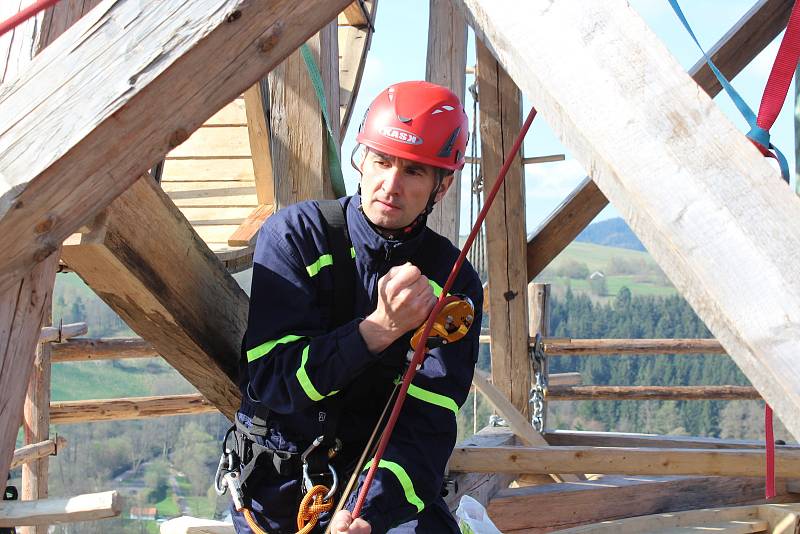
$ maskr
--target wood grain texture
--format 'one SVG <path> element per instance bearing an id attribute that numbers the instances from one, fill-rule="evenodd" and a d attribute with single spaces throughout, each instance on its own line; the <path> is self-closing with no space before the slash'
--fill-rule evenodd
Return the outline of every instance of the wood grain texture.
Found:
<path id="1" fill-rule="evenodd" d="M 84 335 L 88 332 L 88 327 L 86 323 L 81 322 L 55 326 L 50 326 L 51 322 L 48 318 L 47 322 L 48 326 L 44 326 L 40 331 L 38 343 L 61 342 L 72 338 Z"/>
<path id="2" fill-rule="evenodd" d="M 340 144 L 343 141 L 350 123 L 359 91 L 373 32 L 369 25 L 357 26 L 340 26 L 338 30 L 339 74 Z M 376 20 L 378 0 L 365 0 L 364 3 L 372 21 Z M 356 124 L 360 121 L 360 117 L 356 117 Z M 342 167 L 348 167 L 344 163 Z"/>
<path id="3" fill-rule="evenodd" d="M 715 339 L 585 339 L 553 338 L 544 340 L 544 350 L 547 355 L 557 356 L 572 355 L 590 356 L 648 354 L 725 354 L 724 348 Z"/>
<path id="4" fill-rule="evenodd" d="M 57 454 L 58 450 L 62 449 L 67 446 L 67 440 L 62 435 L 57 437 L 40 442 L 29 444 L 15 450 L 10 466 L 10 470 L 25 464 L 37 461 L 38 459 Z"/>
<path id="5" fill-rule="evenodd" d="M 761 396 L 756 389 L 750 386 L 721 385 L 717 386 L 594 386 L 590 385 L 580 386 L 554 385 L 548 389 L 546 397 L 549 401 L 602 400 L 760 400 Z"/>
<path id="6" fill-rule="evenodd" d="M 55 425 L 117 420 L 127 420 L 169 416 L 217 412 L 217 408 L 200 394 L 186 394 L 182 395 L 140 397 L 109 399 L 98 399 L 74 401 L 65 401 L 53 402 L 50 407 L 51 423 Z"/>
<path id="7" fill-rule="evenodd" d="M 430 0 L 426 71 L 425 80 L 450 88 L 463 103 L 465 99 L 466 73 L 466 53 L 467 39 L 466 22 L 462 13 L 455 6 L 453 0 Z M 450 240 L 455 246 L 459 246 L 460 194 L 461 171 L 456 171 L 449 190 L 437 204 L 427 220 L 427 226 Z"/>
<path id="8" fill-rule="evenodd" d="M 555 430 L 546 432 L 543 436 L 551 446 L 584 446 L 607 447 L 649 447 L 672 448 L 698 448 L 703 449 L 726 448 L 742 449 L 749 448 L 764 449 L 764 441 L 742 440 L 736 440 L 701 437 L 627 433 Z M 797 449 L 800 445 L 778 445 L 777 447 L 784 448 Z"/>
<path id="9" fill-rule="evenodd" d="M 538 228 L 533 234 L 527 245 L 528 269 L 528 279 L 533 280 L 603 209 L 609 203 L 605 196 L 587 176 Z M 792 3 L 786 0 L 759 0 L 709 51 L 716 65 L 731 80 L 763 50 L 786 25 Z M 703 60 L 688 70 L 694 80 L 713 98 L 722 90 L 719 83 Z"/>
<path id="10" fill-rule="evenodd" d="M 244 95 L 250 150 L 252 161 L 255 185 L 257 192 L 257 200 L 260 205 L 274 205 L 275 194 L 270 143 L 270 134 L 267 122 L 265 106 L 267 99 L 265 88 L 266 80 L 260 80 L 247 90 Z"/>
<path id="11" fill-rule="evenodd" d="M 0 164 L 3 176 L 0 189 L 0 287 L 6 287 L 55 250 L 62 241 L 104 207 L 218 110 L 234 99 L 338 13 L 347 4 L 347 0 L 296 2 L 288 0 L 267 3 L 244 0 L 207 0 L 116 2 L 108 0 L 91 11 L 36 57 L 24 74 L 0 90 Z"/>
<path id="12" fill-rule="evenodd" d="M 246 326 L 248 303 L 247 296 L 156 183 L 148 176 L 144 176 L 110 205 L 96 221 L 91 232 L 82 235 L 80 245 L 64 246 L 62 258 L 135 332 L 153 345 L 154 349 L 227 416 L 231 418 L 239 404 L 239 391 L 236 385 L 241 340 Z M 180 269 L 175 269 L 176 251 L 180 251 Z"/>
<path id="13" fill-rule="evenodd" d="M 58 499 L 48 499 L 37 501 L 0 501 L 0 527 L 9 527 L 29 525 L 46 525 L 98 520 L 118 516 L 122 506 L 121 499 L 116 491 L 108 491 L 100 493 L 88 494 Z"/>
<path id="14" fill-rule="evenodd" d="M 304 200 L 334 198 L 329 172 L 326 135 L 322 112 L 305 63 L 298 49 L 269 73 L 271 149 L 276 209 Z M 338 52 L 337 25 L 335 20 L 324 27 L 315 35 L 306 41 L 321 73 L 328 109 L 328 115 L 333 121 L 332 127 L 335 141 L 339 139 L 339 122 L 335 120 L 339 113 L 338 98 Z"/>
<path id="15" fill-rule="evenodd" d="M 524 169 L 521 162 L 521 154 L 517 154 L 486 218 L 486 242 L 489 289 L 488 294 L 491 342 L 491 366 L 493 383 L 525 417 L 529 415 L 529 395 L 531 384 L 530 363 L 528 353 L 528 315 L 526 266 L 524 262 L 526 239 L 524 213 Z M 498 64 L 488 49 L 480 43 L 476 43 L 478 64 L 478 89 L 480 97 L 480 126 L 482 162 L 485 189 L 489 190 L 494 186 L 503 163 L 522 125 L 521 95 L 516 85 Z"/>
<path id="16" fill-rule="evenodd" d="M 450 468 L 459 471 L 477 472 L 534 473 L 543 474 L 555 472 L 566 473 L 591 473 L 641 475 L 696 475 L 742 477 L 754 477 L 763 476 L 764 451 L 748 449 L 691 449 L 567 447 L 489 447 L 481 448 L 457 447 L 450 458 Z M 782 478 L 800 478 L 800 450 L 776 450 L 776 474 Z"/>
<path id="17" fill-rule="evenodd" d="M 239 246 L 255 246 L 256 237 L 260 228 L 269 216 L 273 214 L 274 210 L 274 205 L 261 205 L 251 212 L 228 239 L 228 245 L 232 247 Z"/>
<path id="18" fill-rule="evenodd" d="M 52 353 L 52 361 L 56 363 L 99 360 L 155 357 L 159 356 L 158 352 L 153 348 L 152 344 L 140 338 L 88 338 L 84 339 L 74 339 L 66 342 L 51 345 Z"/>
<path id="19" fill-rule="evenodd" d="M 12 458 L 19 427 L 22 419 L 24 399 L 35 358 L 35 351 L 41 326 L 48 309 L 47 305 L 52 293 L 58 259 L 57 254 L 52 254 L 34 267 L 28 275 L 0 292 L 0 381 L 0 463 L 0 486 L 5 487 L 8 473 L 8 467 Z"/>
<path id="20" fill-rule="evenodd" d="M 484 0 L 465 0 L 474 27 L 489 43 L 499 61 L 531 99 L 565 145 L 576 155 L 667 275 L 795 437 L 800 436 L 800 367 L 793 364 L 800 347 L 800 279 L 796 275 L 800 237 L 800 198 L 790 194 L 778 173 L 673 59 L 643 21 L 625 2 L 605 0 L 579 3 L 512 2 L 504 6 Z M 591 81 L 592 91 L 586 91 L 580 80 Z"/>
<path id="21" fill-rule="evenodd" d="M 556 531 L 581 525 L 649 514 L 677 512 L 696 508 L 737 505 L 753 502 L 763 497 L 763 480 L 758 478 L 680 477 L 631 477 L 611 476 L 589 481 L 520 488 L 509 488 L 497 493 L 488 506 L 488 513 L 501 532 L 519 534 L 536 534 Z M 779 482 L 778 493 L 785 495 L 784 485 Z"/>

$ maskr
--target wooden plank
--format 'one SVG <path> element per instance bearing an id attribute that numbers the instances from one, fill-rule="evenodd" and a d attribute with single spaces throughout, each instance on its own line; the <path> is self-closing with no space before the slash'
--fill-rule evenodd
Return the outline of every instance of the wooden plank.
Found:
<path id="1" fill-rule="evenodd" d="M 584 386 L 554 385 L 547 390 L 547 397 L 548 401 L 607 400 L 751 400 L 760 400 L 761 396 L 757 390 L 750 386 L 736 386 L 730 385 L 708 386 Z"/>
<path id="2" fill-rule="evenodd" d="M 38 264 L 24 277 L 0 292 L 0 338 L 0 427 L 0 487 L 5 487 L 8 473 L 8 467 L 12 458 L 19 427 L 22 417 L 24 398 L 35 358 L 35 351 L 42 322 L 47 309 L 46 304 L 52 292 L 56 268 L 58 264 L 58 254 L 51 254 Z"/>
<path id="3" fill-rule="evenodd" d="M 263 205 L 257 207 L 240 225 L 228 239 L 228 246 L 254 246 L 259 229 L 267 218 L 274 213 L 274 205 Z"/>
<path id="4" fill-rule="evenodd" d="M 49 442 L 49 411 L 51 384 L 51 343 L 39 343 L 36 348 L 36 353 L 23 407 L 23 441 L 25 445 L 34 446 Z M 38 458 L 27 461 L 22 466 L 21 500 L 33 500 L 48 498 L 48 469 L 49 461 L 46 454 L 42 454 Z M 43 311 L 43 326 L 52 325 L 52 292 L 49 292 Z M 46 534 L 44 527 L 34 527 L 22 534 Z M 63 325 L 57 329 L 60 339 L 65 333 L 66 327 L 71 325 Z M 40 341 L 45 331 L 44 327 L 40 334 Z M 85 323 L 82 323 L 83 331 L 87 330 Z M 56 444 L 50 439 L 54 449 Z M 13 456 L 17 457 L 17 450 Z"/>
<path id="5" fill-rule="evenodd" d="M 557 386 L 580 385 L 582 382 L 582 377 L 580 372 L 570 372 L 566 373 L 556 373 L 548 375 L 548 386 Z"/>
<path id="6" fill-rule="evenodd" d="M 251 183 L 243 182 L 239 183 L 235 182 L 162 182 L 161 186 L 179 208 L 192 207 L 248 207 L 253 208 L 257 206 L 256 187 Z"/>
<path id="7" fill-rule="evenodd" d="M 19 466 L 34 462 L 41 458 L 57 454 L 59 450 L 67 446 L 67 440 L 62 436 L 56 436 L 56 438 L 49 439 L 39 442 L 26 445 L 14 451 L 13 457 L 9 468 L 13 469 Z"/>
<path id="8" fill-rule="evenodd" d="M 544 340 L 544 350 L 547 355 L 558 356 L 596 355 L 669 354 L 725 354 L 725 350 L 717 340 L 711 339 L 568 339 L 553 338 Z"/>
<path id="9" fill-rule="evenodd" d="M 360 87 L 367 56 L 371 43 L 373 31 L 368 25 L 360 27 L 354 26 L 340 26 L 338 30 L 339 72 L 340 143 L 343 141 L 352 116 L 356 100 Z M 371 20 L 375 21 L 378 0 L 365 0 L 364 4 L 370 16 Z"/>
<path id="10" fill-rule="evenodd" d="M 180 210 L 187 219 L 193 226 L 198 225 L 225 225 L 229 224 L 238 225 L 252 213 L 253 208 L 249 206 L 224 206 L 220 207 L 198 206 L 192 206 L 190 207 L 184 207 Z"/>
<path id="11" fill-rule="evenodd" d="M 492 383 L 509 399 L 514 407 L 525 417 L 529 417 L 529 394 L 531 386 L 530 362 L 528 352 L 528 321 L 526 268 L 524 263 L 526 238 L 524 214 L 524 170 L 521 163 L 521 154 L 517 154 L 486 218 L 486 241 L 490 290 L 488 294 L 491 338 Z M 480 43 L 476 43 L 479 68 L 478 83 L 480 98 L 480 131 L 483 162 L 482 169 L 487 190 L 493 187 L 502 164 L 522 124 L 521 95 L 516 85 L 500 67 L 488 49 Z"/>
<path id="12" fill-rule="evenodd" d="M 744 449 L 748 448 L 757 449 L 764 449 L 764 440 L 734 440 L 689 436 L 675 436 L 665 435 L 604 432 L 555 430 L 546 432 L 544 436 L 550 446 L 583 446 L 606 447 L 649 447 L 672 448 L 697 448 L 706 449 L 727 448 Z M 782 448 L 797 449 L 800 445 L 792 444 L 776 446 Z"/>
<path id="13" fill-rule="evenodd" d="M 750 477 L 763 476 L 763 451 L 744 449 L 666 449 L 658 448 L 532 447 L 491 447 L 479 448 L 459 447 L 454 450 L 449 463 L 451 470 L 493 473 L 594 473 L 641 475 L 693 475 Z M 791 478 L 800 477 L 800 450 L 776 450 L 776 472 L 780 477 Z"/>
<path id="14" fill-rule="evenodd" d="M 516 475 L 506 474 L 464 473 L 452 473 L 451 477 L 453 482 L 451 486 L 455 491 L 449 491 L 444 498 L 448 507 L 452 512 L 456 509 L 463 495 L 469 495 L 486 507 L 499 490 L 507 488 L 514 479 Z M 514 434 L 504 427 L 485 427 L 474 435 L 461 442 L 458 446 L 468 447 L 499 446 L 514 445 L 516 441 Z"/>
<path id="15" fill-rule="evenodd" d="M 258 204 L 265 204 L 274 205 L 275 201 L 274 181 L 272 172 L 272 161 L 270 143 L 270 136 L 267 121 L 265 106 L 267 96 L 262 86 L 266 84 L 266 80 L 260 80 L 245 92 L 244 98 L 246 109 L 248 133 Z"/>
<path id="16" fill-rule="evenodd" d="M 587 524 L 649 514 L 675 512 L 702 507 L 740 505 L 758 500 L 763 497 L 763 479 L 753 478 L 692 477 L 627 477 L 613 476 L 596 480 L 520 488 L 511 488 L 499 491 L 486 510 L 501 532 L 531 534 L 549 532 Z M 780 484 L 781 494 L 785 494 L 784 486 Z"/>
<path id="17" fill-rule="evenodd" d="M 80 20 L 35 59 L 21 77 L 4 89 L 0 99 L 0 166 L 6 179 L 0 189 L 0 289 L 9 286 L 112 200 L 206 120 L 262 76 L 346 6 L 347 0 L 297 2 L 288 0 L 265 3 L 242 0 L 185 0 L 179 3 L 144 0 L 140 2 L 103 3 Z"/>
<path id="18" fill-rule="evenodd" d="M 155 357 L 160 356 L 150 343 L 140 338 L 90 338 L 88 339 L 74 339 L 66 342 L 51 345 L 53 363 L 115 359 L 140 358 Z"/>
<path id="19" fill-rule="evenodd" d="M 273 176 L 275 183 L 275 201 L 276 209 L 307 199 L 335 198 L 330 180 L 327 152 L 327 141 L 321 111 L 308 71 L 299 51 L 297 51 L 269 73 L 270 107 L 270 128 L 272 143 Z M 338 42 L 336 38 L 336 24 L 334 20 L 306 42 L 320 69 L 324 85 L 329 117 L 336 117 L 338 112 L 337 98 L 332 98 L 334 87 L 338 91 Z M 339 139 L 339 122 L 334 120 L 334 139 Z"/>
<path id="20" fill-rule="evenodd" d="M 541 434 L 532 428 L 530 423 L 509 401 L 494 385 L 489 382 L 489 377 L 483 370 L 475 369 L 473 384 L 482 393 L 508 424 L 513 433 L 525 444 L 531 446 L 548 446 Z M 573 474 L 551 474 L 560 472 L 553 471 L 550 475 L 556 482 L 567 481 L 576 481 L 581 479 Z M 457 468 L 451 464 L 450 469 L 458 471 L 471 471 Z"/>
<path id="21" fill-rule="evenodd" d="M 546 9 L 537 1 L 501 5 L 483 0 L 464 0 L 477 32 L 487 38 L 500 62 L 531 99 L 558 136 L 585 166 L 592 169 L 594 179 L 668 276 L 794 436 L 800 436 L 800 369 L 792 363 L 800 347 L 800 338 L 794 334 L 800 321 L 800 277 L 796 277 L 796 251 L 800 249 L 800 199 L 788 192 L 776 171 L 689 77 L 628 4 L 620 0 L 557 4 Z M 747 249 L 747 261 L 731 261 Z M 680 185 L 665 192 L 664 183 Z M 630 139 L 636 139 L 636 150 L 631 150 Z M 603 28 L 600 33 L 580 28 Z M 592 92 L 583 90 L 591 80 Z"/>
<path id="22" fill-rule="evenodd" d="M 87 494 L 61 499 L 48 499 L 36 501 L 0 501 L 0 527 L 10 527 L 26 525 L 46 525 L 87 521 L 92 521 L 119 516 L 121 509 L 121 500 L 116 490 L 99 493 Z"/>
<path id="23" fill-rule="evenodd" d="M 241 340 L 246 326 L 248 302 L 246 295 L 224 268 L 157 184 L 148 176 L 144 176 L 110 205 L 95 221 L 92 231 L 82 235 L 80 245 L 64 246 L 62 258 L 138 335 L 147 340 L 177 370 L 227 416 L 231 417 L 239 405 L 239 391 L 236 384 Z M 176 251 L 180 251 L 180 269 L 175 269 Z"/>
<path id="24" fill-rule="evenodd" d="M 339 25 L 361 27 L 368 25 L 368 21 L 364 15 L 363 11 L 360 5 L 360 0 L 356 0 L 346 6 L 342 12 L 338 15 L 337 22 Z"/>
<path id="25" fill-rule="evenodd" d="M 38 343 L 58 342 L 65 341 L 74 337 L 85 335 L 88 331 L 87 323 L 81 322 L 62 325 L 56 327 L 50 326 L 41 327 Z M 50 324 L 51 322 L 48 318 L 47 323 Z"/>
<path id="26" fill-rule="evenodd" d="M 33 17 L 0 37 L 0 84 L 7 84 L 16 79 L 20 72 L 24 71 L 30 62 L 36 49 L 39 32 L 39 21 Z M 23 9 L 34 3 L 34 0 L 11 0 L 0 3 L 0 20 L 6 20 L 15 15 Z"/>
<path id="27" fill-rule="evenodd" d="M 230 224 L 195 225 L 195 230 L 200 237 L 204 241 L 216 252 L 220 247 L 233 250 L 235 248 L 228 245 L 228 240 L 239 227 L 242 221 L 231 221 Z M 239 251 L 245 247 L 235 247 Z"/>
<path id="28" fill-rule="evenodd" d="M 226 158 L 183 160 L 165 160 L 161 183 L 166 188 L 168 183 L 175 182 L 199 182 L 206 181 L 222 187 L 229 182 L 242 182 L 228 184 L 232 187 L 237 187 L 254 185 L 253 167 L 251 158 Z"/>
<path id="29" fill-rule="evenodd" d="M 247 126 L 229 126 L 209 127 L 203 126 L 197 130 L 183 143 L 168 153 L 166 159 L 188 159 L 234 157 L 251 158 Z"/>
<path id="30" fill-rule="evenodd" d="M 587 176 L 565 200 L 539 227 L 533 234 L 527 245 L 528 269 L 528 279 L 533 280 L 593 220 L 608 203 L 607 198 Z M 759 0 L 712 48 L 715 64 L 731 80 L 772 41 L 786 24 L 792 4 L 784 0 Z M 722 90 L 717 80 L 702 61 L 691 68 L 688 73 L 712 98 Z"/>
<path id="31" fill-rule="evenodd" d="M 205 127 L 234 126 L 243 126 L 247 125 L 247 120 L 245 108 L 245 101 L 242 97 L 237 97 L 230 103 L 226 105 L 220 110 L 209 118 L 204 124 Z"/>
<path id="32" fill-rule="evenodd" d="M 447 87 L 455 93 L 463 104 L 465 97 L 466 74 L 465 76 L 467 39 L 466 24 L 463 13 L 455 7 L 453 0 L 430 0 L 426 68 L 425 80 Z M 436 207 L 427 219 L 427 226 L 450 240 L 455 246 L 459 246 L 460 191 L 461 172 L 457 171 L 446 195 L 438 202 Z"/>
<path id="33" fill-rule="evenodd" d="M 98 399 L 74 401 L 61 401 L 51 403 L 50 408 L 51 423 L 55 425 L 117 420 L 129 420 L 168 416 L 208 413 L 216 412 L 217 408 L 200 394 L 185 394 L 179 395 L 137 397 L 110 399 Z"/>

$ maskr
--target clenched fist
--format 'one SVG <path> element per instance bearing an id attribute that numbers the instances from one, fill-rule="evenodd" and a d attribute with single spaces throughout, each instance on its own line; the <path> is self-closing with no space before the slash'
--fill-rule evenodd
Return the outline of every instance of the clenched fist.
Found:
<path id="1" fill-rule="evenodd" d="M 431 312 L 437 300 L 427 279 L 415 265 L 408 263 L 394 267 L 378 281 L 378 296 L 376 310 L 360 324 L 359 329 L 370 351 L 376 353 L 383 351 L 393 342 L 407 332 L 421 325 Z"/>
<path id="2" fill-rule="evenodd" d="M 367 522 L 360 518 L 353 519 L 351 512 L 345 509 L 346 510 L 341 510 L 335 514 L 331 521 L 331 534 L 371 534 L 371 526 Z"/>

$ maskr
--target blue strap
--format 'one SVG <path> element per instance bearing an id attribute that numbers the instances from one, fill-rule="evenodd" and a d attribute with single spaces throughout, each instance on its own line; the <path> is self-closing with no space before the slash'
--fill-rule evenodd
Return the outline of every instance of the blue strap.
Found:
<path id="1" fill-rule="evenodd" d="M 336 198 L 346 196 L 346 193 L 338 148 L 338 144 L 333 135 L 324 88 L 320 71 L 308 45 L 304 43 L 300 48 L 301 54 L 305 63 L 313 86 L 323 115 L 327 136 L 327 144 L 330 175 L 333 190 Z"/>
<path id="2" fill-rule="evenodd" d="M 789 184 L 789 168 L 786 159 L 779 149 L 770 142 L 770 135 L 768 131 L 758 126 L 755 114 L 712 61 L 699 42 L 682 11 L 677 0 L 667 0 L 675 13 L 700 50 L 710 68 L 735 105 L 750 127 L 747 137 L 759 145 L 773 151 L 778 162 L 783 179 Z"/>

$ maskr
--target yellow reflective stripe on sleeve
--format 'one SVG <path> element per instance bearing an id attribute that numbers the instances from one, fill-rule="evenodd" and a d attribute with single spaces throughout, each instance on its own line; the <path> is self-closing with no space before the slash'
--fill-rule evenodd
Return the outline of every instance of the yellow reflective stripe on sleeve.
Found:
<path id="1" fill-rule="evenodd" d="M 274 347 L 278 345 L 292 342 L 303 338 L 305 336 L 292 335 L 288 335 L 279 339 L 268 341 L 247 351 L 247 359 L 249 363 L 259 358 L 268 354 Z"/>
<path id="2" fill-rule="evenodd" d="M 311 382 L 305 368 L 308 358 L 309 344 L 304 349 L 302 355 L 301 363 L 296 373 L 296 376 L 303 390 L 310 399 L 314 401 L 319 401 L 327 396 L 331 396 L 339 392 L 337 391 L 333 391 L 326 395 L 321 395 Z"/>
<path id="3" fill-rule="evenodd" d="M 355 258 L 356 257 L 356 253 L 354 247 L 351 247 L 350 251 L 351 253 L 351 258 Z"/>
<path id="4" fill-rule="evenodd" d="M 434 281 L 432 279 L 428 279 L 429 285 L 432 287 L 434 294 L 437 298 L 440 297 L 442 292 L 443 288 Z"/>
<path id="5" fill-rule="evenodd" d="M 458 413 L 458 405 L 454 400 L 446 396 L 426 390 L 410 383 L 407 393 L 411 396 L 428 403 L 433 404 L 452 411 L 456 416 Z"/>
<path id="6" fill-rule="evenodd" d="M 317 261 L 306 267 L 306 269 L 310 277 L 315 276 L 323 267 L 332 265 L 333 261 L 333 258 L 331 254 L 326 254 L 321 256 Z"/>
<path id="7" fill-rule="evenodd" d="M 412 481 L 403 467 L 397 463 L 382 459 L 379 462 L 378 467 L 387 469 L 393 473 L 398 480 L 404 492 L 406 500 L 417 509 L 417 513 L 421 512 L 424 508 L 424 504 L 420 498 L 416 494 Z M 363 469 L 368 470 L 372 464 L 373 460 L 370 460 Z"/>

